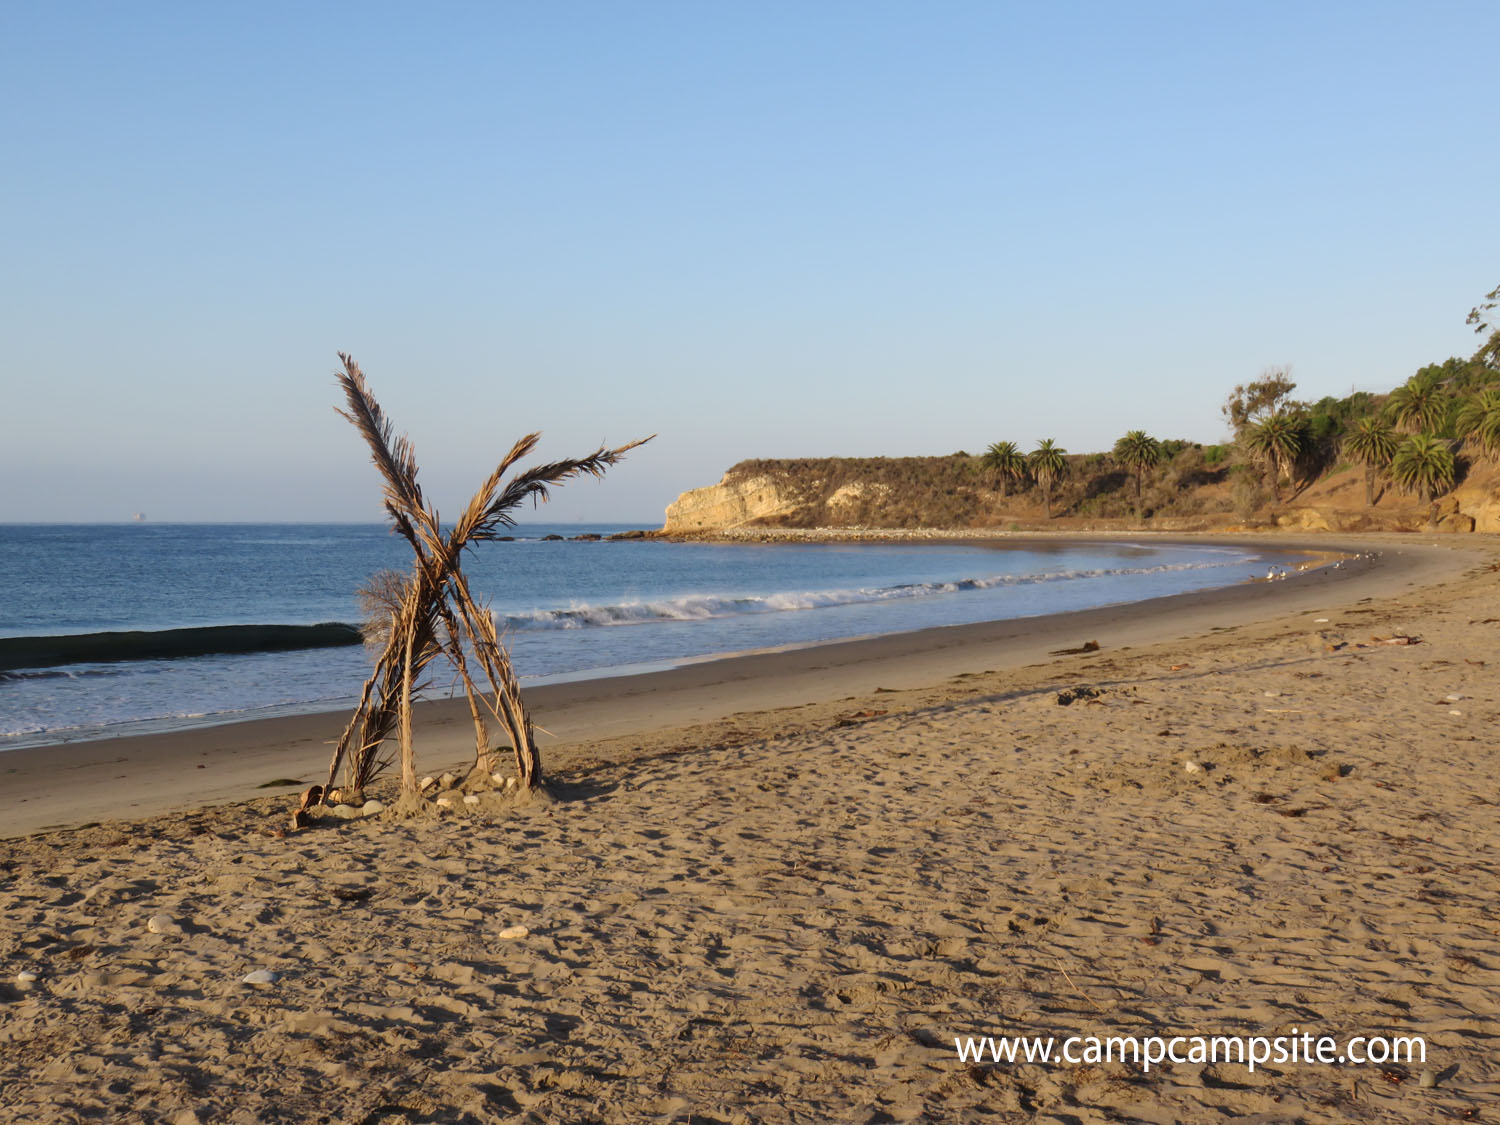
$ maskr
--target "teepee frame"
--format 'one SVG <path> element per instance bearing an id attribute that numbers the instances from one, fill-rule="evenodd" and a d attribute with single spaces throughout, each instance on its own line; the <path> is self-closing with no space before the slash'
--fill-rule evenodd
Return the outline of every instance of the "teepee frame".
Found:
<path id="1" fill-rule="evenodd" d="M 417 466 L 412 445 L 405 435 L 396 436 L 353 357 L 339 352 L 343 368 L 337 375 L 349 409 L 339 411 L 364 437 L 384 484 L 384 505 L 395 530 L 407 540 L 414 552 L 413 568 L 402 583 L 399 602 L 391 607 L 391 626 L 359 702 L 333 753 L 325 793 L 332 789 L 340 764 L 346 764 L 346 789 L 358 791 L 391 763 L 379 753 L 394 729 L 399 739 L 403 794 L 419 792 L 412 737 L 412 702 L 427 668 L 438 655 L 446 655 L 459 674 L 475 728 L 476 766 L 487 773 L 497 768 L 489 744 L 487 715 L 511 740 L 519 789 L 531 792 L 543 786 L 543 774 L 532 723 L 520 695 L 519 684 L 490 612 L 475 602 L 461 568 L 462 551 L 476 543 L 494 539 L 514 524 L 513 511 L 529 498 L 534 504 L 547 501 L 550 488 L 583 473 L 598 477 L 648 437 L 614 449 L 603 447 L 585 458 L 545 463 L 519 472 L 504 482 L 505 474 L 534 449 L 542 435 L 530 433 L 516 443 L 474 495 L 464 513 L 444 536 L 436 510 L 427 505 L 417 481 Z M 482 686 L 471 673 L 469 660 L 478 665 Z"/>

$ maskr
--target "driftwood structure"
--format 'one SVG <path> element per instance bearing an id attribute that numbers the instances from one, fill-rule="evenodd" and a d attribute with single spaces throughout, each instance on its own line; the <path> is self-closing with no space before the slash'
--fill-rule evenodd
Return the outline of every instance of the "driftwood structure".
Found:
<path id="1" fill-rule="evenodd" d="M 463 550 L 496 537 L 514 524 L 513 512 L 528 499 L 534 504 L 548 500 L 550 487 L 583 473 L 599 477 L 628 451 L 649 438 L 612 449 L 603 447 L 587 457 L 542 464 L 503 478 L 536 447 L 541 435 L 535 432 L 519 439 L 481 486 L 458 521 L 444 534 L 436 510 L 427 505 L 417 481 L 418 468 L 409 438 L 395 434 L 352 356 L 339 352 L 342 368 L 336 375 L 349 409 L 338 411 L 359 430 L 384 481 L 384 505 L 394 529 L 411 545 L 415 556 L 412 570 L 388 592 L 390 624 L 355 711 L 334 750 L 324 794 L 332 790 L 340 765 L 345 766 L 345 789 L 359 791 L 391 763 L 380 751 L 394 731 L 399 741 L 403 794 L 417 794 L 418 783 L 412 739 L 412 702 L 426 668 L 441 655 L 451 662 L 464 689 L 475 729 L 476 767 L 490 773 L 497 767 L 489 743 L 489 722 L 493 720 L 510 740 L 520 791 L 534 791 L 544 784 L 532 723 L 523 702 L 509 656 L 488 610 L 475 601 L 461 568 Z"/>

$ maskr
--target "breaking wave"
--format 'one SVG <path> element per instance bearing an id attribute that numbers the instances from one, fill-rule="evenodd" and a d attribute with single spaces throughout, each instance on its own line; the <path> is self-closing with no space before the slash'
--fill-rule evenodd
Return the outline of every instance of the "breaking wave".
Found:
<path id="1" fill-rule="evenodd" d="M 1149 567 L 1072 570 L 1026 574 L 1003 574 L 937 582 L 915 583 L 878 587 L 778 593 L 765 595 L 687 595 L 652 601 L 635 601 L 604 605 L 581 605 L 497 616 L 502 626 L 513 631 L 586 628 L 672 621 L 697 621 L 749 615 L 796 611 L 924 598 L 1003 588 L 1124 576 L 1219 568 L 1244 564 L 1244 557 L 1205 562 L 1179 563 Z"/>

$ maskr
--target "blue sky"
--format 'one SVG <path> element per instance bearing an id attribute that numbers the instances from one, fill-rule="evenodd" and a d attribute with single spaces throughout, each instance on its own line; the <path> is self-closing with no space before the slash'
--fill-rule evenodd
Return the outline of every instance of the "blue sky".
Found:
<path id="1" fill-rule="evenodd" d="M 668 501 L 746 457 L 936 454 L 1051 436 L 1075 453 L 1108 447 L 1126 429 L 1213 442 L 1228 389 L 1271 365 L 1291 363 L 1303 397 L 1390 387 L 1427 362 L 1475 350 L 1463 316 L 1500 278 L 1490 45 L 1500 39 L 1500 5 L 1476 4 L 609 3 L 388 5 L 0 3 L 0 377 L 5 423 L 0 521 L 155 519 L 379 519 L 378 486 L 353 430 L 334 414 L 336 350 L 354 353 L 392 417 L 415 441 L 429 495 L 452 512 L 519 433 L 544 430 L 543 453 L 563 456 L 658 431 L 609 481 L 568 486 L 540 517 L 656 524 Z"/>

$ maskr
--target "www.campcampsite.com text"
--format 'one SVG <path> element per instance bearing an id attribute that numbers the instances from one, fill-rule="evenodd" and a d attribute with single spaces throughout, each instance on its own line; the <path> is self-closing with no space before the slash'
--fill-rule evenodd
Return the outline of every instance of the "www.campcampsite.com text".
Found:
<path id="1" fill-rule="evenodd" d="M 955 1050 L 961 1063 L 1030 1063 L 1048 1065 L 1096 1064 L 1118 1062 L 1138 1065 L 1146 1072 L 1165 1063 L 1199 1064 L 1238 1063 L 1252 1071 L 1265 1064 L 1358 1065 L 1426 1063 L 1426 1041 L 1420 1037 L 1352 1037 L 1344 1042 L 1330 1036 L 1318 1036 L 1293 1028 L 1287 1036 L 1073 1036 L 1061 1040 L 1051 1037 L 954 1037 Z"/>

